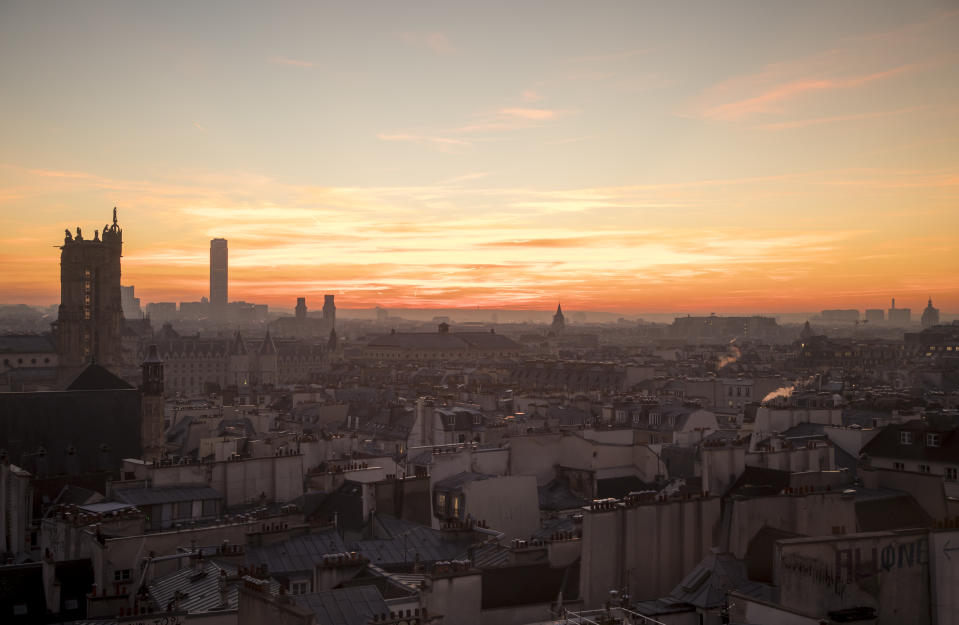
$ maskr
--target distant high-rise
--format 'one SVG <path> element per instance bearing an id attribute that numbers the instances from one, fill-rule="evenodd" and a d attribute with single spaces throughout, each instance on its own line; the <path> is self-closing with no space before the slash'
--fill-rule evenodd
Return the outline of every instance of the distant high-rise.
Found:
<path id="1" fill-rule="evenodd" d="M 865 312 L 865 321 L 872 323 L 880 323 L 884 322 L 885 318 L 885 311 L 881 309 L 867 309 Z"/>
<path id="2" fill-rule="evenodd" d="M 909 324 L 911 321 L 911 308 L 896 308 L 895 298 L 893 298 L 891 302 L 891 306 L 888 310 L 887 318 L 890 323 L 894 323 Z"/>
<path id="3" fill-rule="evenodd" d="M 324 297 L 323 316 L 323 320 L 326 327 L 331 331 L 335 326 L 336 307 L 334 301 L 334 295 L 330 294 L 326 294 Z"/>
<path id="4" fill-rule="evenodd" d="M 101 239 L 99 231 L 95 231 L 92 239 L 84 239 L 80 227 L 74 236 L 67 230 L 61 250 L 61 301 L 55 328 L 59 365 L 68 370 L 94 362 L 110 367 L 122 366 L 121 341 L 124 317 L 121 300 L 120 271 L 122 244 L 122 230 L 118 227 L 116 207 L 114 208 L 112 225 L 104 225 Z"/>
<path id="5" fill-rule="evenodd" d="M 227 239 L 217 238 L 210 241 L 210 305 L 212 316 L 220 321 L 224 318 L 228 301 L 228 250 Z"/>
<path id="6" fill-rule="evenodd" d="M 307 318 L 307 308 L 304 297 L 298 297 L 295 309 L 295 315 L 297 320 L 302 321 Z"/>
<path id="7" fill-rule="evenodd" d="M 135 286 L 121 286 L 121 298 L 123 314 L 125 319 L 141 319 L 143 315 L 140 298 L 135 296 Z"/>

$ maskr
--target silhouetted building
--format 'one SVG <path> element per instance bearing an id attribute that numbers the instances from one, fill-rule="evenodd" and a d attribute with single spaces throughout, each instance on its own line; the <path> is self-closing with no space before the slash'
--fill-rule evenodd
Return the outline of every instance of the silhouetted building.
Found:
<path id="1" fill-rule="evenodd" d="M 367 344 L 363 351 L 364 357 L 390 361 L 424 361 L 511 357 L 521 356 L 524 348 L 508 337 L 492 332 L 463 332 L 451 333 L 449 324 L 443 323 L 438 325 L 438 332 L 408 333 L 393 332 L 376 337 Z"/>
<path id="2" fill-rule="evenodd" d="M 867 309 L 865 312 L 865 320 L 870 323 L 880 323 L 884 322 L 885 318 L 885 312 L 881 309 Z"/>
<path id="3" fill-rule="evenodd" d="M 135 296 L 135 286 L 121 286 L 121 302 L 124 318 L 130 320 L 143 318 L 143 312 L 141 306 L 141 302 L 139 298 Z"/>
<path id="4" fill-rule="evenodd" d="M 842 322 L 855 322 L 859 320 L 859 311 L 854 309 L 834 309 L 832 310 L 822 310 L 821 314 L 823 321 Z"/>
<path id="5" fill-rule="evenodd" d="M 227 239 L 217 238 L 210 241 L 210 303 L 213 316 L 221 321 L 225 315 L 225 309 L 228 302 L 228 248 Z"/>
<path id="6" fill-rule="evenodd" d="M 553 335 L 558 335 L 563 333 L 565 329 L 565 318 L 561 308 L 561 304 L 558 304 L 556 313 L 554 314 L 550 330 Z"/>
<path id="7" fill-rule="evenodd" d="M 118 225 L 115 207 L 112 225 L 104 225 L 102 240 L 97 230 L 91 240 L 84 239 L 78 226 L 75 237 L 67 230 L 61 250 L 61 298 L 55 330 L 60 367 L 66 371 L 74 370 L 94 361 L 109 367 L 119 367 L 122 363 L 121 339 L 124 319 L 121 301 L 120 274 L 120 262 L 122 247 L 122 231 Z"/>
<path id="8" fill-rule="evenodd" d="M 335 325 L 335 306 L 333 301 L 334 295 L 325 295 L 321 318 L 317 317 L 309 317 L 305 297 L 297 298 L 294 317 L 282 317 L 270 323 L 270 328 L 277 337 L 284 338 L 311 339 L 320 339 L 327 338 Z"/>
<path id="9" fill-rule="evenodd" d="M 157 345 L 150 345 L 147 357 L 142 363 L 141 434 L 141 443 L 144 458 L 149 460 L 158 459 L 162 456 L 163 448 L 164 416 L 164 364 L 158 353 Z"/>
<path id="10" fill-rule="evenodd" d="M 327 330 L 332 330 L 335 326 L 336 307 L 334 301 L 334 295 L 330 294 L 324 295 L 323 318 Z"/>
<path id="11" fill-rule="evenodd" d="M 777 333 L 779 326 L 774 318 L 757 316 L 745 317 L 722 317 L 714 315 L 706 317 L 695 317 L 691 316 L 676 318 L 673 323 L 670 331 L 673 336 L 683 338 L 689 341 L 700 341 L 709 342 L 713 341 L 726 342 L 733 338 L 740 339 L 766 339 L 774 337 Z"/>
<path id="12" fill-rule="evenodd" d="M 888 312 L 888 319 L 890 323 L 898 323 L 907 324 L 911 322 L 911 308 L 896 308 L 895 299 L 894 297 L 891 302 L 891 306 Z"/>
<path id="13" fill-rule="evenodd" d="M 98 364 L 90 364 L 62 391 L 0 393 L 0 448 L 8 450 L 11 461 L 40 477 L 55 475 L 78 475 L 92 471 L 117 470 L 123 458 L 138 458 L 141 454 L 141 395 L 135 388 Z"/>
<path id="14" fill-rule="evenodd" d="M 924 309 L 921 319 L 921 324 L 923 328 L 929 328 L 939 324 L 940 318 L 939 309 L 933 307 L 931 298 L 930 296 L 926 309 Z"/>

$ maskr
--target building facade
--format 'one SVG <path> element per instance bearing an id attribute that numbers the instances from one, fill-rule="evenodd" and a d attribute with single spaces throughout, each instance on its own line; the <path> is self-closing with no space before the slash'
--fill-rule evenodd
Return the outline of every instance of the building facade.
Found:
<path id="1" fill-rule="evenodd" d="M 228 244 L 226 239 L 217 238 L 210 241 L 210 295 L 209 299 L 212 313 L 215 318 L 223 319 L 228 301 Z"/>
<path id="2" fill-rule="evenodd" d="M 75 370 L 93 361 L 109 367 L 120 367 L 123 361 L 121 342 L 124 318 L 121 300 L 120 275 L 120 261 L 122 250 L 122 231 L 118 225 L 115 207 L 112 225 L 105 225 L 101 236 L 96 230 L 92 239 L 84 239 L 78 226 L 75 237 L 67 230 L 61 250 L 61 299 L 57 321 L 54 325 L 60 367 L 68 371 Z"/>

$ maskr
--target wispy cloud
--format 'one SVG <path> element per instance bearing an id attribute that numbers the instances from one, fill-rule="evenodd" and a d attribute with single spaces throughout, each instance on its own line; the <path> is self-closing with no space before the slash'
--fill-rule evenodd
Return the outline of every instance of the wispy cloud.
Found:
<path id="1" fill-rule="evenodd" d="M 810 126 L 842 122 L 880 118 L 901 115 L 926 109 L 929 108 L 924 106 L 918 106 L 888 111 L 880 111 L 804 119 L 785 122 L 763 124 L 756 126 L 759 129 L 777 131 L 794 129 Z"/>
<path id="2" fill-rule="evenodd" d="M 526 103 L 536 102 L 543 99 L 543 97 L 536 89 L 530 88 L 522 91 L 521 96 L 521 100 Z"/>
<path id="3" fill-rule="evenodd" d="M 279 56 L 270 57 L 270 62 L 274 64 L 304 68 L 310 68 L 314 67 L 314 62 L 303 60 Z"/>
<path id="4" fill-rule="evenodd" d="M 745 98 L 708 105 L 699 112 L 703 118 L 726 121 L 739 121 L 756 114 L 782 113 L 787 102 L 809 93 L 832 90 L 852 89 L 897 76 L 916 69 L 917 65 L 904 65 L 873 73 L 835 78 L 824 78 L 808 77 L 781 83 L 761 85 L 758 93 Z"/>
<path id="5" fill-rule="evenodd" d="M 196 129 L 205 134 L 207 133 L 207 131 L 206 127 L 202 125 L 198 122 L 194 121 L 192 124 Z"/>
<path id="6" fill-rule="evenodd" d="M 444 55 L 455 53 L 456 49 L 450 40 L 445 34 L 436 32 L 432 33 L 419 33 L 405 32 L 400 34 L 400 38 L 407 44 L 415 47 L 428 49 L 437 54 Z"/>
<path id="7" fill-rule="evenodd" d="M 628 59 L 632 59 L 639 56 L 648 53 L 649 49 L 633 49 L 613 52 L 609 52 L 580 56 L 569 59 L 568 63 L 576 64 L 591 63 L 604 63 L 615 62 Z"/>
<path id="8" fill-rule="evenodd" d="M 444 151 L 459 147 L 468 147 L 473 144 L 469 141 L 452 137 L 432 136 L 404 133 L 395 133 L 393 134 L 381 133 L 377 135 L 380 140 L 394 142 L 409 142 L 425 144 L 430 144 Z"/>

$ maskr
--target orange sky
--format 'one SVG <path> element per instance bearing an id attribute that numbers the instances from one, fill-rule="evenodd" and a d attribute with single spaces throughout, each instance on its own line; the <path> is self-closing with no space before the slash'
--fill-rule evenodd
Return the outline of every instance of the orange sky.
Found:
<path id="1" fill-rule="evenodd" d="M 135 285 L 142 301 L 195 301 L 208 292 L 208 244 L 216 236 L 230 240 L 230 297 L 290 308 L 301 295 L 318 308 L 324 293 L 336 293 L 338 306 L 550 308 L 644 312 L 811 311 L 842 308 L 924 307 L 928 296 L 945 312 L 959 311 L 959 14 L 949 2 L 871 3 L 872 12 L 828 3 L 777 7 L 705 3 L 696 11 L 613 3 L 604 10 L 557 2 L 548 14 L 504 4 L 477 8 L 386 5 L 373 23 L 361 12 L 341 5 L 290 4 L 283 12 L 256 7 L 226 15 L 213 4 L 185 16 L 169 6 L 65 5 L 57 13 L 16 1 L 0 6 L 0 78 L 10 96 L 0 101 L 0 303 L 57 303 L 59 250 L 63 229 L 81 226 L 87 236 L 108 221 L 116 204 L 124 232 L 123 282 Z"/>

